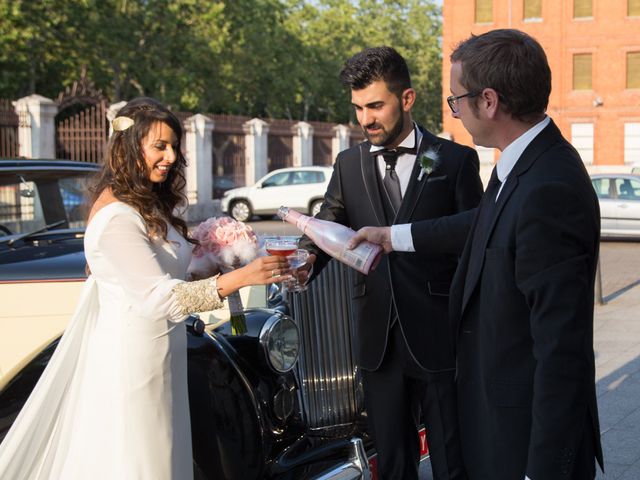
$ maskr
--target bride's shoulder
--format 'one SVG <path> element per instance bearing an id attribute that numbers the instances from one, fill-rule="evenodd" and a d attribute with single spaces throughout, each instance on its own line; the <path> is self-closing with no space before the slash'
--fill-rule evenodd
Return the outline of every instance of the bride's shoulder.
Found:
<path id="1" fill-rule="evenodd" d="M 131 215 L 133 217 L 139 217 L 138 212 L 132 207 L 117 199 L 109 189 L 105 189 L 98 197 L 91 208 L 87 223 L 87 230 L 91 226 L 97 223 L 102 223 L 115 216 L 121 214 Z"/>

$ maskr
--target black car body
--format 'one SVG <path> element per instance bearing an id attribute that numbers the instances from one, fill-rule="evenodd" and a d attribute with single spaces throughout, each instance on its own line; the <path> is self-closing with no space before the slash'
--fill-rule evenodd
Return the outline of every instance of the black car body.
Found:
<path id="1" fill-rule="evenodd" d="M 348 285 L 352 284 L 350 271 L 337 264 L 326 269 L 309 291 L 295 296 L 289 305 L 276 290 L 268 299 L 269 308 L 246 309 L 248 331 L 246 335 L 232 336 L 228 322 L 216 328 L 206 326 L 195 316 L 188 318 L 188 376 L 195 477 L 199 479 L 239 479 L 370 478 L 367 450 L 371 454 L 371 442 L 364 429 L 365 421 L 358 377 L 352 358 Z M 64 172 L 90 176 L 97 166 L 59 161 L 0 161 L 0 199 L 2 185 L 18 199 L 35 199 L 44 204 L 41 225 L 31 224 L 32 231 L 0 214 L 0 222 L 11 235 L 0 232 L 0 288 L 53 288 L 57 285 L 81 285 L 85 277 L 82 227 L 73 228 L 83 217 L 83 201 L 78 201 L 78 192 L 69 187 L 62 191 Z M 60 335 L 60 331 L 46 342 L 36 341 L 32 350 L 6 374 L 0 385 L 0 441 L 4 438 L 54 351 Z M 36 336 L 45 327 L 46 319 L 37 325 L 26 318 L 8 341 Z M 24 293 L 23 310 L 30 311 L 39 300 Z M 298 345 L 290 343 L 295 335 Z M 58 297 L 50 306 L 63 300 Z"/>

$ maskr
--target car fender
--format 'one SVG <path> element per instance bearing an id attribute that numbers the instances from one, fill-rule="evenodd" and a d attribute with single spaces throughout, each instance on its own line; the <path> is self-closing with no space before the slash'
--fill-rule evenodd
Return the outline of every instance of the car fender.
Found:
<path id="1" fill-rule="evenodd" d="M 191 422 L 194 469 L 196 478 L 239 478 L 250 480 L 263 478 L 271 457 L 278 451 L 277 443 L 285 437 L 297 437 L 301 430 L 293 425 L 289 433 L 281 433 L 285 423 L 296 424 L 295 417 L 279 422 L 269 410 L 273 392 L 284 383 L 295 384 L 292 373 L 278 375 L 271 371 L 261 359 L 263 352 L 257 336 L 268 319 L 281 313 L 276 310 L 262 309 L 246 310 L 248 335 L 230 336 L 228 324 L 203 332 L 196 322 L 203 323 L 194 315 L 186 320 L 188 345 L 187 354 L 189 399 Z M 12 378 L 0 392 L 0 443 L 4 438 L 22 408 L 53 354 L 61 338 L 57 338 Z"/>
<path id="2" fill-rule="evenodd" d="M 201 337 L 189 336 L 188 366 L 189 401 L 191 420 L 194 467 L 196 477 L 207 478 L 237 478 L 256 479 L 261 478 L 265 463 L 265 454 L 266 430 L 259 402 L 251 385 L 251 381 L 238 365 L 237 354 L 225 339 L 215 333 L 206 333 Z"/>

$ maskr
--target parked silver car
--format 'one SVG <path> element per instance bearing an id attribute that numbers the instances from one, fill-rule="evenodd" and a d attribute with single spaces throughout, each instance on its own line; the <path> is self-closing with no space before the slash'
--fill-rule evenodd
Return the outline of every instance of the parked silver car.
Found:
<path id="1" fill-rule="evenodd" d="M 252 186 L 227 190 L 223 195 L 221 202 L 222 211 L 228 214 L 238 221 L 248 221 L 254 214 L 266 218 L 275 215 L 280 206 L 286 205 L 303 213 L 314 216 L 319 210 L 332 173 L 332 167 L 309 166 L 307 167 L 296 167 L 274 170 L 260 179 Z"/>
<path id="2" fill-rule="evenodd" d="M 601 215 L 601 237 L 606 238 L 640 238 L 640 174 L 611 173 L 591 174 L 591 180 L 599 200 Z"/>

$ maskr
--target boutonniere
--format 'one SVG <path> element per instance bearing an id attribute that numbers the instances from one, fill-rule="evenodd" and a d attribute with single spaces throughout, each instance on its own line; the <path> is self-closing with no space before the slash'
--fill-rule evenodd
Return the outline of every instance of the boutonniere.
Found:
<path id="1" fill-rule="evenodd" d="M 424 175 L 429 175 L 438 165 L 440 160 L 439 156 L 440 144 L 436 142 L 436 144 L 429 146 L 429 148 L 420 155 L 419 160 L 421 168 L 419 175 L 417 178 L 418 181 L 421 181 Z"/>

